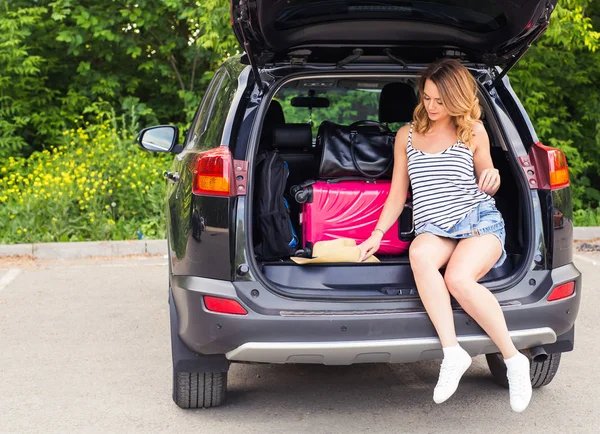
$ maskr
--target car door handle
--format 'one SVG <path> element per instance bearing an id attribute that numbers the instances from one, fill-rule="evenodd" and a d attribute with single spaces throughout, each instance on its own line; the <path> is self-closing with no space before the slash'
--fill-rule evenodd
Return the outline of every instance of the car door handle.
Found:
<path id="1" fill-rule="evenodd" d="M 165 171 L 164 174 L 165 178 L 174 183 L 176 183 L 179 181 L 180 177 L 180 176 L 177 172 Z"/>

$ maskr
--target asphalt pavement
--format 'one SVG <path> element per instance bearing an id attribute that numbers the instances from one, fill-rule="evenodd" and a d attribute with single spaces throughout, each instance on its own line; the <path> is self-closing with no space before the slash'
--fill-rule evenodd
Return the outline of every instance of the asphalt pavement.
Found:
<path id="1" fill-rule="evenodd" d="M 576 351 L 564 354 L 558 374 L 549 386 L 535 391 L 530 407 L 522 415 L 510 411 L 508 391 L 493 383 L 483 356 L 477 357 L 452 398 L 441 406 L 433 403 L 432 394 L 439 368 L 439 361 L 399 365 L 378 364 L 341 367 L 306 365 L 231 365 L 227 402 L 221 407 L 208 410 L 181 410 L 171 401 L 171 369 L 167 295 L 167 263 L 163 255 L 63 260 L 0 259 L 0 432 L 98 432 L 323 433 L 403 432 L 452 433 L 542 433 L 600 432 L 600 377 L 598 344 L 600 296 L 596 283 L 600 278 L 600 255 L 596 253 L 577 253 L 575 262 L 583 273 L 583 298 L 576 329 Z"/>

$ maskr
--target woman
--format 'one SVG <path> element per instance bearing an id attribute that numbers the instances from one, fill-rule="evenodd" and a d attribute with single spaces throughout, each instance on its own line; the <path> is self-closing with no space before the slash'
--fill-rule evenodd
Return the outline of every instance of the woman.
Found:
<path id="1" fill-rule="evenodd" d="M 500 185 L 499 171 L 493 167 L 488 136 L 481 122 L 476 80 L 457 60 L 445 59 L 431 64 L 422 74 L 419 84 L 420 102 L 414 110 L 414 121 L 400 129 L 396 136 L 392 187 L 377 225 L 370 238 L 360 245 L 362 261 L 378 250 L 382 237 L 397 219 L 404 206 L 410 181 L 413 193 L 413 208 L 416 237 L 410 246 L 409 257 L 419 295 L 441 341 L 444 356 L 433 398 L 438 404 L 447 400 L 456 390 L 460 379 L 473 360 L 458 343 L 450 301 L 451 294 L 469 315 L 483 328 L 500 350 L 506 363 L 512 409 L 521 413 L 528 405 L 532 394 L 528 358 L 517 350 L 511 340 L 502 311 L 495 297 L 483 286 L 477 283 L 491 268 L 500 266 L 506 257 L 504 246 L 505 236 L 504 221 L 496 208 L 493 197 Z M 439 270 L 444 265 L 446 269 L 443 278 Z"/>

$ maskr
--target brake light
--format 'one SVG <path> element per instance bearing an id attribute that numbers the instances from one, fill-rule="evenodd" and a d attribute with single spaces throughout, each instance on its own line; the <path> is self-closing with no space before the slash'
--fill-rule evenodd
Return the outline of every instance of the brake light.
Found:
<path id="1" fill-rule="evenodd" d="M 550 294 L 547 299 L 549 301 L 553 301 L 562 299 L 566 298 L 570 296 L 574 293 L 575 287 L 575 282 L 569 282 L 558 286 L 554 288 Z"/>
<path id="2" fill-rule="evenodd" d="M 233 161 L 231 153 L 227 146 L 220 146 L 212 150 L 199 154 L 196 160 L 193 172 L 193 186 L 192 190 L 194 194 L 217 196 L 232 196 L 232 182 L 233 178 L 232 163 Z"/>
<path id="3" fill-rule="evenodd" d="M 243 315 L 247 315 L 248 313 L 241 305 L 241 304 L 234 300 L 210 296 L 204 296 L 204 301 L 206 308 L 210 311 L 218 313 L 230 314 Z"/>
<path id="4" fill-rule="evenodd" d="M 539 183 L 538 187 L 553 190 L 561 189 L 570 185 L 568 166 L 566 157 L 563 151 L 558 149 L 546 146 L 537 141 L 534 146 L 534 154 L 536 162 Z"/>

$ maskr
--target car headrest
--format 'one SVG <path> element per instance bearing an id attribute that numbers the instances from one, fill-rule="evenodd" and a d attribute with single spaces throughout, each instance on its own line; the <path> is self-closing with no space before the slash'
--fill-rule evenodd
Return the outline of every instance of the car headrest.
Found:
<path id="1" fill-rule="evenodd" d="M 273 131 L 273 147 L 277 149 L 299 149 L 310 148 L 312 144 L 312 130 L 310 124 L 299 123 L 297 124 L 282 124 L 274 126 Z"/>
<path id="2" fill-rule="evenodd" d="M 265 123 L 269 123 L 272 125 L 281 124 L 285 123 L 285 118 L 283 110 L 281 104 L 276 100 L 271 100 L 270 104 L 266 114 Z"/>
<path id="3" fill-rule="evenodd" d="M 413 111 L 417 104 L 417 98 L 413 88 L 409 84 L 405 83 L 394 82 L 386 84 L 381 91 L 379 103 L 379 121 L 388 123 L 397 122 L 411 122 L 413 115 Z"/>
<path id="4" fill-rule="evenodd" d="M 270 141 L 273 135 L 273 128 L 275 125 L 284 124 L 285 120 L 284 113 L 281 104 L 276 100 L 272 100 L 267 110 L 264 121 L 260 141 L 263 147 L 268 148 L 272 148 Z"/>

